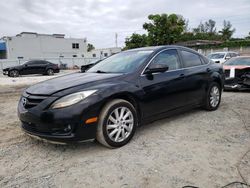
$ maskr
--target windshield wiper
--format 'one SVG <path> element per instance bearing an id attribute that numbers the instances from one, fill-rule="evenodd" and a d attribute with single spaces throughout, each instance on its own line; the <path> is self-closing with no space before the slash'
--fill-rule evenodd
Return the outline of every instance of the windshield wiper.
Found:
<path id="1" fill-rule="evenodd" d="M 97 70 L 96 73 L 107 73 L 107 72 L 99 70 Z"/>

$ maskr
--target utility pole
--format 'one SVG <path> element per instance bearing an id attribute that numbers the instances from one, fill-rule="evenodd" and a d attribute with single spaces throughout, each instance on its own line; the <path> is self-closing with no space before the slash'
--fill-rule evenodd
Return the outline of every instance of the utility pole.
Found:
<path id="1" fill-rule="evenodd" d="M 115 33 L 115 45 L 117 48 L 117 41 L 118 35 L 119 34 Z"/>

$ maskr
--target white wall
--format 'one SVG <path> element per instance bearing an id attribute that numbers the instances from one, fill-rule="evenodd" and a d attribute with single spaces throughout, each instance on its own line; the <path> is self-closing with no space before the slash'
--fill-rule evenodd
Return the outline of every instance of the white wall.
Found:
<path id="1" fill-rule="evenodd" d="M 87 52 L 87 43 L 85 39 L 63 38 L 56 38 L 55 36 L 51 35 L 29 34 L 22 34 L 14 37 L 8 37 L 5 39 L 6 43 L 7 51 L 7 59 L 16 59 L 19 57 L 23 57 L 24 59 L 37 58 L 57 58 L 61 56 L 63 56 L 67 58 L 73 57 L 74 54 L 78 57 L 83 57 Z M 79 43 L 79 49 L 73 49 L 72 47 L 72 43 Z"/>
<path id="2" fill-rule="evenodd" d="M 117 53 L 121 52 L 121 48 L 119 47 L 116 47 L 112 48 L 107 48 L 99 49 L 95 49 L 89 52 L 88 51 L 86 57 L 90 58 L 93 57 L 99 58 L 101 59 Z"/>

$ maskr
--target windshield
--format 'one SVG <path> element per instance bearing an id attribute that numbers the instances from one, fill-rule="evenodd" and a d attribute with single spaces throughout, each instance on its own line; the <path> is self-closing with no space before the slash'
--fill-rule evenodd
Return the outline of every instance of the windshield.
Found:
<path id="1" fill-rule="evenodd" d="M 250 57 L 248 58 L 234 58 L 229 60 L 224 63 L 226 65 L 245 65 L 250 66 Z"/>
<path id="2" fill-rule="evenodd" d="M 211 54 L 207 56 L 209 59 L 220 59 L 224 58 L 225 54 L 226 53 L 213 53 L 215 54 Z"/>
<path id="3" fill-rule="evenodd" d="M 143 51 L 127 51 L 116 54 L 105 59 L 88 70 L 87 72 L 107 73 L 127 73 L 135 71 L 146 59 L 153 51 L 145 50 Z"/>

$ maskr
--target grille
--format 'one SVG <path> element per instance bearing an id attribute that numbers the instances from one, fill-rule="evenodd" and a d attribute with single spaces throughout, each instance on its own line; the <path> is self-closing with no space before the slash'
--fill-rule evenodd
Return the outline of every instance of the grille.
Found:
<path id="1" fill-rule="evenodd" d="M 23 96 L 22 100 L 23 106 L 27 109 L 32 108 L 36 106 L 40 103 L 45 99 L 48 97 L 46 96 L 34 95 L 25 93 Z"/>

